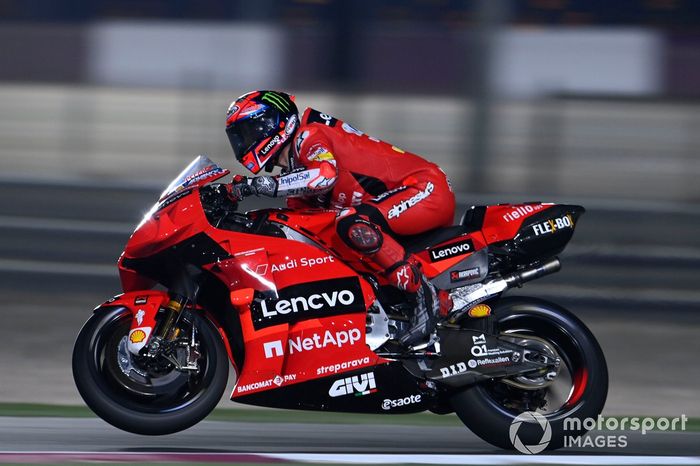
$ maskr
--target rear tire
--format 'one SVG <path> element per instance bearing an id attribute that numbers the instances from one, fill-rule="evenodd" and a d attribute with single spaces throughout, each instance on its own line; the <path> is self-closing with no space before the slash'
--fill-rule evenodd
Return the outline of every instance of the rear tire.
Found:
<path id="1" fill-rule="evenodd" d="M 220 400 L 227 383 L 228 373 L 228 358 L 220 335 L 209 320 L 195 313 L 190 314 L 191 325 L 195 327 L 200 347 L 201 356 L 198 362 L 200 369 L 198 373 L 179 372 L 166 366 L 156 374 L 147 373 L 141 368 L 124 371 L 124 352 L 119 346 L 129 331 L 132 314 L 127 308 L 114 308 L 98 312 L 91 317 L 82 328 L 75 343 L 73 355 L 73 375 L 77 388 L 85 402 L 99 417 L 116 427 L 129 432 L 147 435 L 160 435 L 174 433 L 188 428 L 197 423 L 209 414 Z"/>
<path id="2" fill-rule="evenodd" d="M 607 397 L 608 377 L 606 362 L 600 346 L 591 332 L 577 317 L 562 307 L 540 299 L 519 297 L 503 298 L 492 306 L 499 332 L 510 331 L 525 332 L 543 339 L 552 344 L 572 375 L 573 384 L 568 398 L 561 408 L 549 413 L 541 413 L 551 425 L 551 439 L 545 449 L 550 450 L 564 447 L 564 436 L 581 436 L 586 432 L 585 428 L 564 430 L 564 419 L 576 418 L 582 421 L 586 418 L 596 419 L 603 409 Z M 475 385 L 453 396 L 451 402 L 457 414 L 464 424 L 478 436 L 489 443 L 504 449 L 515 449 L 510 433 L 511 425 L 517 416 L 528 409 L 515 409 L 511 406 L 507 406 L 495 395 L 504 383 L 496 381 Z M 532 450 L 537 450 L 540 443 L 544 446 L 543 429 L 538 423 L 523 422 L 514 431 L 523 444 L 533 446 Z"/>

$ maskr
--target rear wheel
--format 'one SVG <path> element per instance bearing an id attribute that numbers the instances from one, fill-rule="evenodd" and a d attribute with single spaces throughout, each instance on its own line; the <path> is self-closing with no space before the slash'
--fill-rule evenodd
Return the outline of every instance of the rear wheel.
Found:
<path id="1" fill-rule="evenodd" d="M 583 419 L 596 418 L 602 411 L 607 396 L 608 380 L 607 367 L 601 348 L 590 331 L 578 318 L 562 307 L 540 299 L 514 297 L 501 299 L 493 306 L 493 317 L 502 336 L 531 342 L 539 351 L 548 350 L 561 360 L 560 368 L 553 380 L 536 376 L 515 378 L 507 381 L 495 381 L 475 385 L 453 396 L 451 403 L 461 420 L 476 434 L 487 442 L 505 449 L 516 449 L 528 453 L 535 453 L 544 449 L 555 449 L 564 446 L 564 436 L 578 436 L 584 434 Z M 518 416 L 526 412 L 538 413 L 534 415 Z M 547 434 L 547 423 L 550 430 Z"/>
<path id="2" fill-rule="evenodd" d="M 228 374 L 228 360 L 220 335 L 209 320 L 197 314 L 188 312 L 178 323 L 181 335 L 188 335 L 182 339 L 196 344 L 183 343 L 169 353 L 168 358 L 162 356 L 150 358 L 133 355 L 126 349 L 132 314 L 127 308 L 117 308 L 94 314 L 80 331 L 73 351 L 73 373 L 76 386 L 88 406 L 101 418 L 120 429 L 139 434 L 160 435 L 181 431 L 195 424 L 208 415 L 218 402 L 226 386 Z M 190 368 L 177 368 L 176 363 Z"/>

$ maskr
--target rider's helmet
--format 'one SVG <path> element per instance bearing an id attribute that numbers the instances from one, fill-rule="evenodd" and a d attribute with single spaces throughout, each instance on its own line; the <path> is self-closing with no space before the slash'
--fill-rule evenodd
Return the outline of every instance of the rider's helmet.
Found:
<path id="1" fill-rule="evenodd" d="M 251 172 L 257 174 L 265 166 L 267 171 L 272 171 L 277 158 L 284 147 L 290 142 L 299 122 L 298 112 L 293 96 L 282 92 L 261 90 L 248 93 L 243 95 L 232 102 L 227 111 L 226 132 L 237 160 Z"/>

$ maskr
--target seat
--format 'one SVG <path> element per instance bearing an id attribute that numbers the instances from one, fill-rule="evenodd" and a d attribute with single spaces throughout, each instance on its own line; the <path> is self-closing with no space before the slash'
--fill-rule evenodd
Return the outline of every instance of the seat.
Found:
<path id="1" fill-rule="evenodd" d="M 405 248 L 407 252 L 414 253 L 422 251 L 429 247 L 456 237 L 461 235 L 470 231 L 467 227 L 460 225 L 453 225 L 455 226 L 437 228 L 417 235 L 403 236 L 397 237 L 398 242 Z"/>
<path id="2" fill-rule="evenodd" d="M 484 217 L 486 210 L 486 206 L 473 206 L 465 210 L 462 216 L 460 225 L 455 225 L 448 227 L 440 227 L 417 235 L 401 236 L 396 237 L 397 241 L 405 248 L 407 252 L 414 253 L 419 252 L 429 247 L 467 233 L 480 230 L 483 225 Z"/>

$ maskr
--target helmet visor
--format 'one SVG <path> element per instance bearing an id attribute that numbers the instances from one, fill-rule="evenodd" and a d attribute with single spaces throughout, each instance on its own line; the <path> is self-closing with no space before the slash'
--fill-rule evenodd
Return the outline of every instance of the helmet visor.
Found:
<path id="1" fill-rule="evenodd" d="M 236 121 L 227 128 L 226 132 L 237 160 L 241 160 L 246 153 L 255 145 L 276 132 L 279 121 L 279 117 L 274 111 L 267 109 L 261 113 L 248 118 Z"/>

